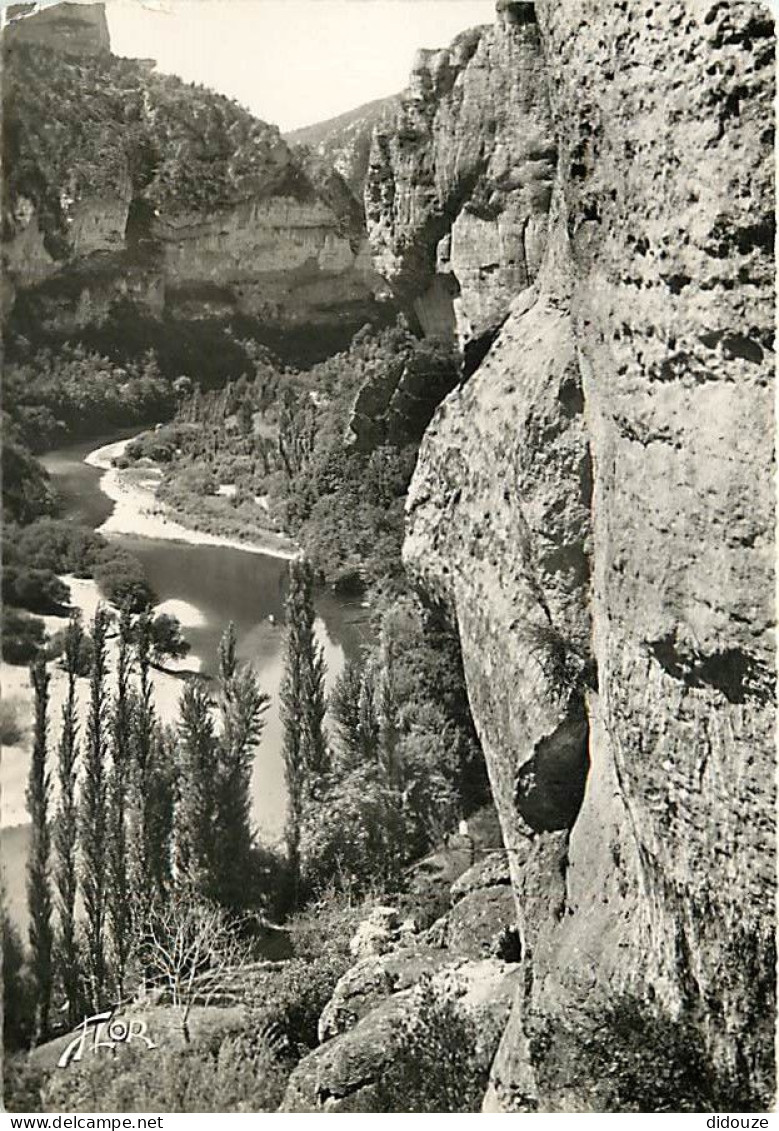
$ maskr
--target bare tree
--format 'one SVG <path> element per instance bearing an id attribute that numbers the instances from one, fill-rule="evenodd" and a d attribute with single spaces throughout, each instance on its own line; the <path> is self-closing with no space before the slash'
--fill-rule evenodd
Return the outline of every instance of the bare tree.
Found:
<path id="1" fill-rule="evenodd" d="M 136 954 L 139 963 L 145 972 L 147 983 L 169 995 L 173 1005 L 181 1010 L 184 1040 L 190 1042 L 188 1023 L 192 1004 L 208 1005 L 219 993 L 229 973 L 249 961 L 248 948 L 238 935 L 240 923 L 217 904 L 196 901 L 190 890 L 183 888 L 152 907 L 138 940 Z"/>

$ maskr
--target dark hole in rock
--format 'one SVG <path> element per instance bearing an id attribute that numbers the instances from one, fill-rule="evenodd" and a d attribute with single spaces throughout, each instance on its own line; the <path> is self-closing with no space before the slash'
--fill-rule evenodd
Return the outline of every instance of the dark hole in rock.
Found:
<path id="1" fill-rule="evenodd" d="M 548 832 L 571 828 L 575 822 L 583 800 L 589 766 L 589 729 L 586 717 L 580 716 L 564 721 L 553 734 L 537 742 L 533 757 L 520 768 L 516 781 L 515 803 L 523 819 L 535 832 Z"/>
<path id="2" fill-rule="evenodd" d="M 771 678 L 759 659 L 738 648 L 729 648 L 707 655 L 685 651 L 679 648 L 673 636 L 666 636 L 650 644 L 650 651 L 657 661 L 670 676 L 683 682 L 688 686 L 697 688 L 710 687 L 718 691 L 731 703 L 742 703 L 753 697 L 763 702 L 770 696 Z"/>
<path id="3" fill-rule="evenodd" d="M 495 957 L 507 963 L 516 963 L 522 960 L 522 950 L 519 932 L 516 927 L 505 927 L 498 938 L 495 950 Z"/>
<path id="4" fill-rule="evenodd" d="M 572 416 L 581 414 L 584 409 L 584 398 L 580 383 L 577 378 L 569 377 L 564 380 L 561 384 L 558 393 L 558 400 L 563 410 L 567 416 Z"/>
<path id="5" fill-rule="evenodd" d="M 537 19 L 534 2 L 527 0 L 497 0 L 496 7 L 497 14 L 506 25 L 524 25 L 537 23 Z"/>
<path id="6" fill-rule="evenodd" d="M 125 239 L 128 249 L 137 248 L 144 244 L 148 245 L 154 242 L 153 232 L 154 212 L 152 205 L 143 199 L 137 198 L 132 200 L 128 212 L 128 216 L 125 229 Z"/>
<path id="7" fill-rule="evenodd" d="M 691 283 L 691 277 L 681 273 L 669 276 L 666 280 L 667 285 L 670 291 L 675 295 L 680 294 L 683 289 Z"/>
<path id="8" fill-rule="evenodd" d="M 726 258 L 736 250 L 743 255 L 747 255 L 756 250 L 769 255 L 773 254 L 775 234 L 775 222 L 773 217 L 767 217 L 755 223 L 732 229 L 727 228 L 722 225 L 716 225 L 712 234 L 717 241 L 712 248 L 712 253 L 719 258 Z"/>
<path id="9" fill-rule="evenodd" d="M 499 335 L 503 322 L 500 325 L 480 336 L 465 343 L 463 353 L 461 380 L 462 385 L 479 367 Z"/>
<path id="10" fill-rule="evenodd" d="M 724 338 L 722 344 L 726 356 L 733 358 L 740 358 L 755 364 L 762 363 L 764 355 L 761 346 L 744 335 L 733 335 Z"/>

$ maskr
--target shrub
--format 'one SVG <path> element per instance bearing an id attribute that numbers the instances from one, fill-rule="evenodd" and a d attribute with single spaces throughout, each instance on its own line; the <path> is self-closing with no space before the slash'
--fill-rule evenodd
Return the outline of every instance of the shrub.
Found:
<path id="1" fill-rule="evenodd" d="M 536 1023 L 530 1042 L 530 1055 L 540 1082 L 548 1089 L 580 1090 L 596 1110 L 655 1113 L 720 1111 L 737 1105 L 739 1110 L 767 1110 L 753 1097 L 735 1096 L 733 1083 L 718 1072 L 707 1051 L 700 1030 L 688 1016 L 672 1018 L 651 1003 L 627 993 L 597 1011 L 583 1011 L 579 1018 Z"/>
<path id="2" fill-rule="evenodd" d="M 101 555 L 94 567 L 93 576 L 107 600 L 118 607 L 127 605 L 132 613 L 140 613 L 155 602 L 154 593 L 145 578 L 141 564 L 127 552 L 114 546 L 110 546 Z"/>
<path id="3" fill-rule="evenodd" d="M 6 414 L 3 415 L 2 480 L 2 500 L 5 522 L 28 523 L 43 514 L 50 514 L 54 508 L 54 499 L 48 475 L 31 453 L 19 439 L 6 421 Z M 7 399 L 9 393 L 6 388 L 5 393 Z"/>
<path id="4" fill-rule="evenodd" d="M 81 638 L 76 669 L 76 674 L 84 679 L 90 675 L 94 652 L 91 637 L 85 632 Z M 52 635 L 45 649 L 46 657 L 53 660 L 61 656 L 64 651 L 67 629 L 60 629 Z"/>
<path id="5" fill-rule="evenodd" d="M 11 922 L 7 909 L 2 907 L 2 972 L 3 994 L 3 1045 L 6 1050 L 20 1049 L 27 1046 L 32 1035 L 33 1021 L 35 1014 L 35 995 L 29 968 L 25 961 L 25 956 L 21 938 L 16 926 Z M 21 1070 L 23 1066 L 20 1061 L 14 1066 L 20 1069 L 17 1083 L 20 1087 L 24 1074 Z"/>
<path id="6" fill-rule="evenodd" d="M 418 1008 L 402 1025 L 394 1041 L 387 1067 L 378 1080 L 373 1097 L 365 1099 L 365 1110 L 380 1112 L 480 1112 L 487 1085 L 490 1066 L 500 1038 L 500 1027 L 487 1021 L 479 1022 L 452 998 L 434 990 L 430 980 L 420 983 Z"/>
<path id="7" fill-rule="evenodd" d="M 149 1111 L 192 1112 L 266 1112 L 276 1110 L 282 1098 L 287 1072 L 271 1051 L 261 1044 L 253 1045 L 250 1033 L 222 1031 L 210 1038 L 179 1051 L 147 1050 L 127 1046 L 117 1055 L 98 1055 L 81 1064 L 78 1071 L 53 1073 L 41 1089 L 41 1099 L 46 1111 L 142 1112 Z"/>
<path id="8" fill-rule="evenodd" d="M 4 612 L 2 623 L 2 648 L 3 658 L 8 664 L 21 665 L 31 663 L 45 645 L 45 629 L 42 621 L 8 607 Z"/>
<path id="9" fill-rule="evenodd" d="M 168 658 L 180 659 L 186 656 L 190 650 L 190 646 L 183 636 L 178 618 L 170 614 L 160 613 L 154 617 L 151 628 L 153 657 L 156 662 L 161 662 Z"/>
<path id="10" fill-rule="evenodd" d="M 25 705 L 18 699 L 12 698 L 4 698 L 0 703 L 0 746 L 6 747 L 20 745 L 24 739 L 28 728 L 22 720 L 21 715 Z"/>
<path id="11" fill-rule="evenodd" d="M 63 520 L 46 518 L 41 519 L 18 531 L 14 543 L 3 548 L 6 561 L 32 569 L 48 569 L 58 574 L 68 573 L 81 577 L 91 577 L 97 560 L 110 548 L 107 540 L 89 528 Z"/>
<path id="12" fill-rule="evenodd" d="M 2 592 L 4 602 L 40 614 L 59 614 L 70 602 L 70 592 L 67 585 L 50 569 L 32 568 L 20 568 L 9 564 L 3 571 Z"/>
<path id="13" fill-rule="evenodd" d="M 365 916 L 365 909 L 330 891 L 323 898 L 292 917 L 288 924 L 294 952 L 293 958 L 260 977 L 255 993 L 255 1028 L 270 1028 L 282 1035 L 299 1056 L 318 1045 L 318 1019 L 332 994 L 338 981 L 354 961 L 349 949 L 349 943 L 361 918 Z"/>
<path id="14" fill-rule="evenodd" d="M 3 1063 L 3 1100 L 5 1110 L 11 1112 L 39 1112 L 47 1110 L 41 1095 L 45 1080 L 45 1076 L 41 1069 L 30 1062 L 26 1054 L 21 1053 L 11 1056 L 5 1055 Z"/>

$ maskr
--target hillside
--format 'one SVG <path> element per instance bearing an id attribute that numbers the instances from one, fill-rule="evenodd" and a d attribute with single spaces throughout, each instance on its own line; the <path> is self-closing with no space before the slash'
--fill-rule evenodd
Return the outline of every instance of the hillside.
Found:
<path id="1" fill-rule="evenodd" d="M 341 175 L 357 199 L 361 201 L 368 167 L 373 129 L 391 112 L 397 100 L 397 95 L 375 100 L 333 118 L 291 131 L 283 136 L 291 146 L 304 146 L 323 159 Z"/>
<path id="2" fill-rule="evenodd" d="M 165 322 L 242 326 L 280 350 L 302 348 L 302 326 L 317 326 L 322 351 L 344 343 L 363 322 L 383 317 L 375 296 L 383 285 L 371 269 L 360 208 L 336 172 L 307 171 L 274 127 L 257 120 L 230 99 L 154 71 L 148 62 L 115 58 L 107 48 L 80 54 L 64 40 L 53 45 L 50 27 L 60 6 L 12 22 L 3 34 L 4 159 L 5 178 L 3 240 L 5 303 L 12 329 L 40 341 L 79 337 L 99 346 L 104 338 L 136 339 L 153 348 Z M 102 10 L 99 5 L 89 8 L 93 21 Z"/>

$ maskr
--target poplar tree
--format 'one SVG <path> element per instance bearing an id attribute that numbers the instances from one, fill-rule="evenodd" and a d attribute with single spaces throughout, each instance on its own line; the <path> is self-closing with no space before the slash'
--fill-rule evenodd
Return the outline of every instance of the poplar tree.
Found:
<path id="1" fill-rule="evenodd" d="M 217 747 L 211 699 L 205 680 L 197 679 L 187 683 L 182 693 L 179 712 L 180 784 L 175 823 L 175 856 L 177 877 L 193 888 L 196 893 L 205 898 L 212 897 L 215 862 L 215 777 L 217 766 Z"/>
<path id="2" fill-rule="evenodd" d="M 376 684 L 373 663 L 362 666 L 358 661 L 348 660 L 336 680 L 330 698 L 329 707 L 339 740 L 340 752 L 339 769 L 348 772 L 360 766 L 376 765 L 379 737 L 379 722 L 376 703 Z"/>
<path id="3" fill-rule="evenodd" d="M 52 952 L 53 948 L 52 903 L 50 861 L 51 836 L 49 822 L 50 777 L 47 766 L 47 745 L 49 678 L 44 659 L 38 658 L 30 668 L 35 707 L 34 734 L 26 798 L 31 821 L 31 838 L 27 869 L 27 896 L 30 919 L 29 934 L 35 1001 L 35 1025 L 34 1038 L 36 1043 L 46 1036 L 49 1025 L 53 980 Z"/>
<path id="4" fill-rule="evenodd" d="M 298 900 L 300 875 L 300 836 L 305 803 L 310 796 L 316 794 L 318 784 L 329 768 L 329 758 L 324 730 L 325 701 L 325 665 L 322 647 L 317 644 L 314 631 L 313 576 L 310 564 L 306 560 L 294 559 L 289 568 L 290 585 L 285 607 L 287 625 L 285 667 L 280 693 L 282 722 L 284 731 L 283 746 L 288 802 L 285 836 L 294 902 Z"/>
<path id="5" fill-rule="evenodd" d="M 144 612 L 137 620 L 134 631 L 138 674 L 138 690 L 132 713 L 132 728 L 129 819 L 130 863 L 130 885 L 132 893 L 133 916 L 136 924 L 144 923 L 153 897 L 151 850 L 151 835 L 154 739 L 156 725 L 151 678 L 152 628 L 151 616 Z"/>
<path id="6" fill-rule="evenodd" d="M 111 930 L 114 971 L 118 996 L 123 998 L 125 973 L 131 945 L 132 911 L 128 853 L 128 798 L 132 765 L 133 697 L 131 678 L 133 664 L 132 651 L 132 623 L 129 609 L 125 607 L 120 617 L 117 665 L 117 685 L 111 720 L 113 758 L 109 786 L 109 869 L 108 914 Z"/>
<path id="7" fill-rule="evenodd" d="M 107 769 L 109 726 L 108 711 L 109 705 L 106 691 L 107 657 L 106 637 L 110 616 L 104 606 L 98 605 L 92 627 L 93 661 L 90 683 L 90 701 L 87 721 L 81 813 L 82 887 L 84 896 L 87 974 L 91 1006 L 98 1008 L 103 1004 L 107 977 L 105 944 L 106 896 L 108 869 L 107 802 Z"/>
<path id="8" fill-rule="evenodd" d="M 84 635 L 79 616 L 72 616 L 65 634 L 64 647 L 64 663 L 67 679 L 66 697 L 62 710 L 62 727 L 58 750 L 58 770 L 59 802 L 55 833 L 55 878 L 58 896 L 59 935 L 58 940 L 58 963 L 62 985 L 67 1001 L 68 1020 L 72 1026 L 78 1021 L 80 1010 L 80 966 L 76 927 L 78 813 L 76 798 L 76 785 L 78 754 L 77 679 L 81 667 Z"/>
<path id="9" fill-rule="evenodd" d="M 219 652 L 218 704 L 221 722 L 221 732 L 217 746 L 218 756 L 214 826 L 216 853 L 215 897 L 225 906 L 237 909 L 246 902 L 246 876 L 250 870 L 254 839 L 251 824 L 251 777 L 254 755 L 264 727 L 264 715 L 270 703 L 269 697 L 260 689 L 254 672 L 249 665 L 237 662 L 235 629 L 231 622 L 221 639 Z"/>
<path id="10" fill-rule="evenodd" d="M 362 748 L 360 738 L 360 705 L 363 681 L 361 665 L 355 661 L 347 660 L 335 681 L 330 698 L 330 710 L 338 739 L 340 751 L 339 768 L 347 771 L 356 767 L 361 762 Z"/>
<path id="11" fill-rule="evenodd" d="M 379 687 L 379 699 L 377 752 L 383 798 L 386 879 L 391 882 L 396 879 L 405 856 L 404 797 L 404 778 L 402 760 L 399 747 L 399 729 L 397 695 L 395 677 L 394 642 L 386 626 L 382 630 L 381 649 L 381 677 Z"/>
<path id="12" fill-rule="evenodd" d="M 149 778 L 149 794 L 146 800 L 146 820 L 147 872 L 150 895 L 153 901 L 166 900 L 170 894 L 172 879 L 172 853 L 175 791 L 176 787 L 175 742 L 169 731 L 156 719 L 152 737 L 151 758 Z"/>
<path id="13" fill-rule="evenodd" d="M 363 760 L 367 763 L 374 763 L 377 757 L 380 739 L 380 722 L 377 707 L 377 694 L 375 668 L 372 662 L 365 667 L 362 675 L 359 704 L 359 741 Z"/>

